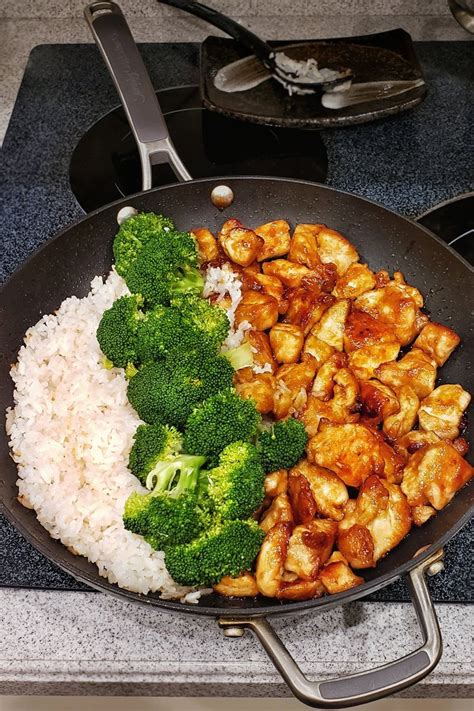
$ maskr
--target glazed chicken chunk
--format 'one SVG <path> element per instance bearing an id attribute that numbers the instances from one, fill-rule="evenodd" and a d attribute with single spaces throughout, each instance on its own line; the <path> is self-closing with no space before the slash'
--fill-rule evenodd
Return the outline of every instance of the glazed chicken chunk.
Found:
<path id="1" fill-rule="evenodd" d="M 426 431 L 432 431 L 441 438 L 453 440 L 459 436 L 459 429 L 462 416 L 469 404 L 471 399 L 470 394 L 457 384 L 451 385 L 447 384 L 438 387 L 422 400 L 418 413 L 420 428 Z"/>
<path id="2" fill-rule="evenodd" d="M 349 566 L 348 562 L 340 552 L 335 551 L 331 556 L 318 577 L 326 591 L 330 594 L 339 593 L 357 586 L 363 584 L 364 580 L 353 572 Z"/>
<path id="3" fill-rule="evenodd" d="M 355 302 L 356 308 L 366 312 L 385 323 L 392 326 L 397 340 L 403 345 L 408 345 L 427 323 L 428 319 L 420 310 L 423 305 L 423 298 L 418 290 L 405 284 L 394 280 L 385 287 L 366 292 L 357 298 Z"/>
<path id="4" fill-rule="evenodd" d="M 357 499 L 348 501 L 343 520 L 339 523 L 338 546 L 340 551 L 354 568 L 366 568 L 375 566 L 376 562 L 399 543 L 408 533 L 412 524 L 410 508 L 406 498 L 398 485 L 389 483 L 372 474 L 364 482 L 359 491 Z"/>
<path id="5" fill-rule="evenodd" d="M 216 239 L 209 230 L 205 228 L 191 230 L 193 235 L 195 236 L 198 248 L 200 262 L 203 263 L 211 262 L 215 260 L 219 257 L 219 247 Z"/>
<path id="6" fill-rule="evenodd" d="M 260 237 L 263 243 L 259 249 L 257 258 L 259 262 L 272 258 L 283 256 L 288 253 L 290 246 L 290 229 L 288 223 L 284 220 L 277 220 L 260 226 L 255 229 L 255 233 Z"/>
<path id="7" fill-rule="evenodd" d="M 437 369 L 435 361 L 419 349 L 414 348 L 405 355 L 398 362 L 387 362 L 383 363 L 375 370 L 375 374 L 378 379 L 395 390 L 405 386 L 410 387 L 419 398 L 424 398 L 434 389 L 437 371 Z"/>
<path id="8" fill-rule="evenodd" d="M 409 432 L 415 424 L 417 418 L 419 403 L 419 399 L 414 390 L 409 385 L 398 389 L 398 395 L 399 407 L 398 411 L 385 418 L 383 424 L 383 432 L 392 440 L 396 440 Z"/>
<path id="9" fill-rule="evenodd" d="M 342 520 L 344 513 L 344 508 L 348 500 L 348 492 L 345 484 L 334 472 L 310 463 L 306 460 L 301 460 L 296 466 L 291 469 L 289 479 L 291 504 L 297 520 L 302 523 L 308 520 L 307 511 L 312 517 L 316 513 L 323 517 L 337 521 Z M 312 501 L 308 500 L 312 496 Z"/>
<path id="10" fill-rule="evenodd" d="M 315 580 L 319 571 L 330 557 L 336 537 L 337 529 L 337 522 L 323 519 L 315 519 L 309 523 L 297 526 L 293 530 L 288 544 L 287 555 L 284 566 L 285 570 L 295 574 L 300 580 Z"/>
<path id="11" fill-rule="evenodd" d="M 282 586 L 283 575 L 289 540 L 293 527 L 291 523 L 280 523 L 271 528 L 266 535 L 259 552 L 256 563 L 256 572 L 255 574 L 257 586 L 260 593 L 269 597 L 276 597 Z"/>
<path id="12" fill-rule="evenodd" d="M 397 342 L 388 342 L 386 343 L 375 344 L 363 347 L 350 353 L 349 360 L 349 366 L 360 381 L 367 380 L 375 377 L 381 365 L 390 364 L 397 359 L 400 349 L 400 344 Z"/>
<path id="13" fill-rule="evenodd" d="M 317 368 L 318 369 L 328 360 L 335 351 L 333 347 L 325 343 L 311 333 L 306 338 L 303 349 L 303 357 L 308 356 L 314 358 Z"/>
<path id="14" fill-rule="evenodd" d="M 303 224 L 298 224 L 295 228 L 293 235 L 291 239 L 291 244 L 288 257 L 289 260 L 303 265 L 311 269 L 315 269 L 321 264 L 321 260 L 319 256 L 317 242 L 317 235 L 321 225 Z"/>
<path id="15" fill-rule="evenodd" d="M 362 404 L 362 411 L 364 415 L 374 425 L 379 424 L 387 419 L 387 418 L 400 410 L 400 405 L 399 400 L 395 393 L 387 386 L 376 379 L 371 379 L 366 382 L 362 382 L 360 386 L 360 400 Z"/>
<path id="16" fill-rule="evenodd" d="M 347 361 L 345 354 L 336 353 L 332 356 L 319 370 L 313 383 L 312 392 L 308 399 L 307 405 L 301 418 L 305 425 L 306 430 L 309 436 L 313 436 L 318 432 L 320 424 L 323 420 L 340 424 L 355 422 L 359 419 L 358 409 L 359 385 L 351 370 L 344 366 Z"/>
<path id="17" fill-rule="evenodd" d="M 302 281 L 311 277 L 315 273 L 306 266 L 284 259 L 276 259 L 265 263 L 264 262 L 262 269 L 264 274 L 273 276 L 279 278 L 284 285 L 289 288 L 295 288 L 301 286 Z"/>
<path id="18" fill-rule="evenodd" d="M 264 369 L 268 372 L 275 373 L 278 367 L 274 357 L 268 334 L 262 331 L 249 330 L 245 332 L 244 340 L 250 344 L 253 356 L 254 366 L 260 369 Z"/>
<path id="19" fill-rule="evenodd" d="M 236 264 L 246 267 L 256 260 L 258 254 L 263 240 L 252 230 L 246 228 L 237 220 L 231 219 L 224 223 L 224 224 L 219 232 L 218 237 L 219 243 L 227 256 Z"/>
<path id="20" fill-rule="evenodd" d="M 336 267 L 338 276 L 343 276 L 350 266 L 350 265 L 359 260 L 359 255 L 354 247 L 342 234 L 323 225 L 321 225 L 317 235 L 318 252 L 322 263 L 333 263 Z"/>
<path id="21" fill-rule="evenodd" d="M 256 408 L 261 414 L 268 414 L 275 408 L 275 394 L 277 387 L 276 381 L 273 375 L 269 372 L 254 374 L 251 370 L 248 380 L 246 374 L 238 373 L 236 377 L 235 388 L 240 397 L 247 399 L 251 399 L 255 402 Z M 245 369 L 246 371 L 251 369 Z"/>
<path id="22" fill-rule="evenodd" d="M 454 446 L 449 442 L 442 440 L 423 448 L 411 455 L 404 470 L 401 488 L 407 498 L 410 505 L 414 507 L 429 504 L 439 511 L 446 506 L 460 488 L 469 481 L 473 473 L 473 468 L 466 460 L 462 458 Z"/>
<path id="23" fill-rule="evenodd" d="M 281 469 L 266 475 L 264 484 L 265 494 L 267 497 L 274 498 L 280 494 L 286 493 L 288 488 L 288 473 L 286 469 Z"/>
<path id="24" fill-rule="evenodd" d="M 414 343 L 414 348 L 419 348 L 437 363 L 438 367 L 443 365 L 460 342 L 459 336 L 449 328 L 437 323 L 428 323 L 422 330 Z"/>
<path id="25" fill-rule="evenodd" d="M 256 597 L 258 594 L 258 588 L 254 577 L 250 572 L 245 572 L 235 578 L 228 576 L 223 577 L 218 584 L 214 585 L 213 587 L 216 592 L 227 597 Z"/>
<path id="26" fill-rule="evenodd" d="M 376 285 L 376 279 L 374 274 L 369 268 L 367 264 L 353 263 L 349 267 L 345 273 L 339 278 L 333 291 L 333 295 L 340 299 L 354 299 L 364 293 L 373 289 Z"/>
<path id="27" fill-rule="evenodd" d="M 352 308 L 346 321 L 344 336 L 344 350 L 349 353 L 356 350 L 375 345 L 398 342 L 396 338 L 393 325 L 386 323 L 370 314 L 356 308 Z"/>
<path id="28" fill-rule="evenodd" d="M 237 326 L 245 321 L 251 324 L 252 328 L 259 331 L 265 331 L 273 327 L 278 319 L 278 303 L 275 297 L 255 291 L 251 290 L 244 293 L 235 313 L 235 321 Z"/>
<path id="29" fill-rule="evenodd" d="M 288 291 L 286 301 L 286 309 L 284 317 L 284 321 L 298 326 L 302 328 L 306 336 L 320 320 L 325 312 L 334 304 L 335 300 L 331 295 L 325 293 L 321 293 L 317 290 L 311 290 L 306 287 L 299 287 Z"/>
<path id="30" fill-rule="evenodd" d="M 360 487 L 367 477 L 374 473 L 385 478 L 389 481 L 400 481 L 404 460 L 384 440 L 380 434 L 363 425 L 357 424 L 322 424 L 320 430 L 309 442 L 307 450 L 309 461 L 331 470 L 339 476 L 347 486 Z"/>
<path id="31" fill-rule="evenodd" d="M 276 386 L 274 394 L 274 406 L 273 413 L 277 419 L 282 419 L 292 414 L 298 414 L 303 411 L 306 406 L 307 400 L 307 393 L 313 381 L 316 371 L 316 362 L 311 358 L 302 362 L 294 364 L 283 364 L 278 371 L 276 377 Z"/>
<path id="32" fill-rule="evenodd" d="M 270 331 L 269 337 L 275 360 L 280 363 L 296 363 L 299 359 L 300 354 L 304 344 L 304 335 L 302 329 L 298 326 L 292 324 L 282 323 L 276 323 Z"/>
<path id="33" fill-rule="evenodd" d="M 345 323 L 349 312 L 350 304 L 349 300 L 340 300 L 330 307 L 322 316 L 317 325 L 313 327 L 311 331 L 313 335 L 338 351 L 343 351 L 344 333 Z"/>
<path id="34" fill-rule="evenodd" d="M 277 302 L 279 310 L 281 307 L 282 309 L 284 289 L 282 282 L 276 277 L 256 272 L 251 266 L 243 269 L 241 277 L 242 279 L 242 292 L 251 291 L 255 291 L 273 297 Z"/>
<path id="35" fill-rule="evenodd" d="M 271 505 L 265 512 L 260 522 L 260 527 L 266 532 L 279 523 L 293 523 L 293 514 L 289 499 L 286 493 L 281 493 L 273 499 Z"/>

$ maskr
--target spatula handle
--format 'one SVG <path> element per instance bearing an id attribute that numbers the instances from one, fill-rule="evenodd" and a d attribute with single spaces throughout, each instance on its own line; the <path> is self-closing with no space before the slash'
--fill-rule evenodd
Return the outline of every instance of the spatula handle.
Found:
<path id="1" fill-rule="evenodd" d="M 270 45 L 252 32 L 234 20 L 214 9 L 193 0 L 157 0 L 163 4 L 175 7 L 189 13 L 206 21 L 224 32 L 248 48 L 250 52 L 258 57 L 267 66 L 271 66 L 270 56 L 274 51 Z"/>

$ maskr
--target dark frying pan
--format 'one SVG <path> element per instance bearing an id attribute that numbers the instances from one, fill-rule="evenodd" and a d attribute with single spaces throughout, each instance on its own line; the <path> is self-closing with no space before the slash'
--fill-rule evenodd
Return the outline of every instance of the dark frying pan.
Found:
<path id="1" fill-rule="evenodd" d="M 0 438 L 0 483 L 3 512 L 31 544 L 71 575 L 96 589 L 129 600 L 171 611 L 216 617 L 227 636 L 239 636 L 249 627 L 257 636 L 294 694 L 305 703 L 321 708 L 339 708 L 362 703 L 394 693 L 420 680 L 436 666 L 443 646 L 436 617 L 424 576 L 440 571 L 443 545 L 467 522 L 473 506 L 473 486 L 466 486 L 443 511 L 421 528 L 416 529 L 373 570 L 364 571 L 365 585 L 339 594 L 302 602 L 280 602 L 263 598 L 251 600 L 227 599 L 213 594 L 202 598 L 197 606 L 162 600 L 155 594 L 144 596 L 123 590 L 99 577 L 96 567 L 83 558 L 73 555 L 43 529 L 32 512 L 17 503 L 16 467 L 10 457 L 6 435 Z M 94 275 L 109 273 L 117 213 L 124 205 L 167 213 L 181 230 L 204 225 L 215 231 L 225 218 L 209 199 L 212 188 L 223 182 L 232 188 L 235 198 L 228 216 L 236 216 L 246 224 L 256 225 L 281 216 L 293 224 L 300 222 L 323 222 L 348 235 L 372 269 L 402 270 L 409 282 L 417 286 L 427 298 L 427 305 L 435 319 L 448 324 L 460 334 L 463 343 L 441 372 L 441 382 L 460 382 L 469 390 L 474 391 L 471 312 L 472 270 L 462 258 L 424 228 L 376 204 L 344 192 L 308 182 L 260 177 L 234 177 L 198 180 L 147 191 L 97 210 L 59 233 L 32 256 L 4 286 L 0 295 L 2 350 L 0 386 L 1 410 L 12 405 L 12 384 L 9 374 L 10 363 L 14 362 L 26 329 L 72 294 L 85 296 Z M 394 662 L 357 675 L 317 683 L 306 679 L 267 620 L 267 616 L 319 611 L 358 599 L 401 577 L 406 576 L 424 638 L 422 647 Z M 123 16 L 113 3 L 100 2 L 87 9 L 88 20 L 115 81 L 140 148 L 144 188 L 149 188 L 150 159 L 168 160 L 183 181 L 190 176 L 175 153 L 150 82 Z"/>

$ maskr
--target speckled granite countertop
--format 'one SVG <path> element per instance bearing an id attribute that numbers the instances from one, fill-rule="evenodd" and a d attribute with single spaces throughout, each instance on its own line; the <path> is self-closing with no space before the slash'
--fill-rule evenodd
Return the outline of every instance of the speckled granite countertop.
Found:
<path id="1" fill-rule="evenodd" d="M 280 695 L 288 692 L 256 643 L 248 634 L 243 640 L 224 640 L 213 621 L 171 616 L 128 605 L 94 593 L 41 591 L 0 588 L 0 693 L 206 695 Z M 117 103 L 117 97 L 95 48 L 87 45 L 38 46 L 31 55 L 0 158 L 0 191 L 4 199 L 1 245 L 0 279 L 4 279 L 28 254 L 61 227 L 82 214 L 70 191 L 67 176 L 69 159 L 76 142 L 90 124 Z M 412 216 L 444 199 L 472 189 L 473 157 L 469 150 L 472 133 L 471 95 L 472 43 L 419 43 L 416 47 L 428 81 L 429 96 L 417 110 L 374 124 L 321 134 L 327 146 L 330 164 L 328 183 L 372 198 Z M 394 603 L 388 604 L 359 603 L 318 616 L 281 620 L 275 623 L 297 658 L 314 678 L 351 672 L 392 659 L 417 643 L 409 638 L 415 626 L 411 605 Z M 472 690 L 472 616 L 464 605 L 445 604 L 438 607 L 446 646 L 441 664 L 431 676 L 407 694 L 422 696 L 469 696 Z M 0 583 L 8 584 L 7 566 L 14 566 L 27 581 L 35 577 L 37 586 L 66 582 L 4 521 L 0 521 Z M 143 56 L 157 88 L 197 81 L 197 45 L 142 45 Z M 447 570 L 432 587 L 438 599 L 450 599 L 456 590 L 469 600 L 471 583 L 464 569 L 472 541 L 472 530 L 465 529 L 447 549 Z M 54 75 L 53 87 L 44 79 Z"/>
<path id="2" fill-rule="evenodd" d="M 166 614 L 99 595 L 84 593 L 35 592 L 18 590 L 0 590 L 0 608 L 4 617 L 0 637 L 0 694 L 207 696 L 289 696 L 289 691 L 259 645 L 249 633 L 238 639 L 224 639 L 214 620 Z M 404 604 L 355 603 L 322 614 L 277 619 L 271 622 L 309 678 L 323 680 L 333 676 L 354 673 L 389 661 L 417 646 L 417 627 L 412 607 Z M 411 697 L 471 697 L 474 687 L 474 672 L 472 664 L 472 620 L 467 607 L 443 604 L 437 611 L 444 634 L 444 654 L 438 666 L 430 676 L 402 694 Z"/>

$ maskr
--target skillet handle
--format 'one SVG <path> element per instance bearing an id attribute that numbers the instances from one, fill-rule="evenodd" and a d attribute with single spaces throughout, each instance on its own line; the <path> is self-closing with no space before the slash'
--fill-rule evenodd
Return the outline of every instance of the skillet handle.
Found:
<path id="1" fill-rule="evenodd" d="M 326 681 L 309 681 L 298 666 L 293 658 L 266 618 L 228 619 L 222 618 L 217 621 L 227 636 L 241 636 L 244 629 L 250 629 L 258 638 L 273 663 L 294 695 L 305 704 L 318 708 L 343 708 L 373 701 L 398 692 L 416 683 L 432 671 L 439 661 L 442 651 L 442 641 L 436 613 L 428 591 L 425 575 L 439 571 L 441 563 L 442 550 L 407 574 L 407 581 L 423 637 L 423 644 L 420 648 L 397 660 L 368 671 Z"/>
<path id="2" fill-rule="evenodd" d="M 165 162 L 169 163 L 180 181 L 188 181 L 192 178 L 179 156 L 170 138 L 166 124 L 152 84 L 142 59 L 121 9 L 113 2 L 107 0 L 95 2 L 85 7 L 84 12 L 86 21 L 100 50 L 115 85 L 137 144 L 142 170 L 142 189 L 147 190 L 152 188 L 152 164 Z"/>

